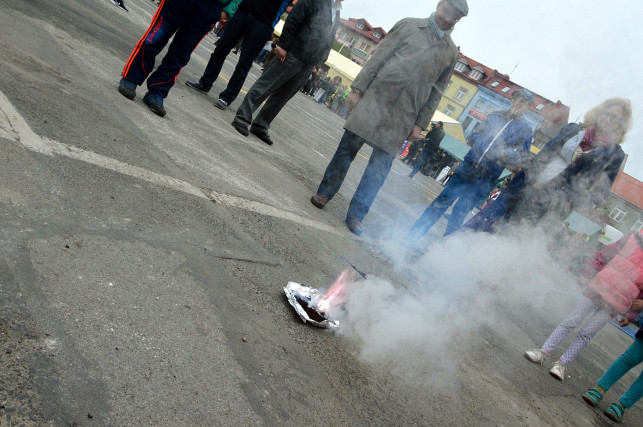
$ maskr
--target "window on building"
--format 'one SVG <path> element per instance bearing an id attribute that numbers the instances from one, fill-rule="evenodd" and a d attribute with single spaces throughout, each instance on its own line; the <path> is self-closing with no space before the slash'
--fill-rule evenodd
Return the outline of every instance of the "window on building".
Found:
<path id="1" fill-rule="evenodd" d="M 361 23 L 357 23 L 356 26 L 359 29 L 363 29 L 365 28 L 363 24 Z"/>
<path id="2" fill-rule="evenodd" d="M 643 218 L 639 218 L 634 224 L 631 229 L 630 231 L 633 232 L 639 231 L 639 230 L 643 229 Z"/>
<path id="3" fill-rule="evenodd" d="M 624 219 L 628 212 L 624 210 L 617 207 L 614 207 L 609 216 L 612 219 L 616 222 L 619 223 Z"/>
<path id="4" fill-rule="evenodd" d="M 482 76 L 482 73 L 476 70 L 472 70 L 469 76 L 470 77 L 475 80 L 479 80 Z"/>
<path id="5" fill-rule="evenodd" d="M 475 105 L 474 108 L 479 111 L 483 111 L 484 105 L 485 107 L 485 102 L 482 100 L 478 100 Z"/>
<path id="6" fill-rule="evenodd" d="M 543 109 L 544 108 L 544 104 L 540 104 L 534 108 L 538 111 L 539 111 Z"/>
<path id="7" fill-rule="evenodd" d="M 501 91 L 501 92 L 506 93 L 511 89 L 508 85 L 507 87 L 504 87 Z"/>
<path id="8" fill-rule="evenodd" d="M 489 85 L 493 88 L 497 87 L 500 83 L 499 81 L 495 81 Z"/>
<path id="9" fill-rule="evenodd" d="M 468 91 L 468 90 L 463 87 L 460 87 L 454 96 L 455 99 L 459 101 L 461 101 L 464 97 Z"/>
<path id="10" fill-rule="evenodd" d="M 467 67 L 466 64 L 465 64 L 461 62 L 457 62 L 455 66 L 455 70 L 461 72 L 465 72 Z"/>
<path id="11" fill-rule="evenodd" d="M 444 114 L 448 115 L 446 116 L 451 116 L 455 110 L 455 107 L 449 104 L 448 103 L 444 110 Z"/>
<path id="12" fill-rule="evenodd" d="M 376 38 L 380 39 L 383 36 L 380 33 L 376 32 L 375 33 L 374 31 L 373 36 Z"/>
<path id="13" fill-rule="evenodd" d="M 364 52 L 368 53 L 370 51 L 371 47 L 369 44 L 365 43 L 361 43 L 360 48 L 358 48 Z"/>
<path id="14" fill-rule="evenodd" d="M 485 114 L 489 114 L 497 110 L 495 106 L 490 104 L 487 108 L 485 112 Z"/>

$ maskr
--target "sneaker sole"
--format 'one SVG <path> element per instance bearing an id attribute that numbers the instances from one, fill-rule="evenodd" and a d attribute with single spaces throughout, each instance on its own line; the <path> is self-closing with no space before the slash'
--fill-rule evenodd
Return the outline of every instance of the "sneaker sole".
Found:
<path id="1" fill-rule="evenodd" d="M 560 375 L 550 372 L 549 372 L 551 376 L 557 379 L 562 382 L 564 381 L 564 377 L 558 376 Z"/>
<path id="2" fill-rule="evenodd" d="M 119 86 L 118 91 L 125 97 L 131 100 L 132 100 L 135 98 L 136 94 L 136 91 L 132 92 L 126 89 L 124 89 Z"/>
<path id="3" fill-rule="evenodd" d="M 533 363 L 538 364 L 542 366 L 544 362 L 545 361 L 537 361 L 533 359 L 526 353 L 524 353 L 523 356 L 529 361 Z"/>
<path id="4" fill-rule="evenodd" d="M 223 106 L 217 103 L 214 103 L 215 107 L 221 110 L 225 110 L 229 107 L 227 106 Z"/>
<path id="5" fill-rule="evenodd" d="M 590 406 L 595 407 L 598 405 L 598 401 L 596 402 L 595 402 L 590 398 L 584 395 L 582 397 L 585 402 L 590 405 Z"/>
<path id="6" fill-rule="evenodd" d="M 186 82 L 186 86 L 197 91 L 201 93 L 206 94 L 210 91 L 208 89 L 207 91 L 202 89 L 201 89 L 189 84 L 190 83 Z"/>
<path id="7" fill-rule="evenodd" d="M 151 105 L 146 102 L 144 102 L 152 112 L 158 115 L 158 116 L 163 117 L 166 115 L 166 111 L 164 110 L 160 110 Z"/>

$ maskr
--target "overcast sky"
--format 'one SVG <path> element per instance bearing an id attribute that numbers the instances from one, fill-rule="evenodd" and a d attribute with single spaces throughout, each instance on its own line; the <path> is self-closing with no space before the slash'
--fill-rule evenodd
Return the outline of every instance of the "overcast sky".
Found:
<path id="1" fill-rule="evenodd" d="M 500 72 L 511 75 L 512 81 L 528 88 L 553 101 L 559 100 L 570 107 L 570 121 L 580 121 L 587 110 L 606 99 L 615 96 L 630 98 L 633 105 L 634 125 L 622 147 L 629 157 L 624 171 L 643 182 L 643 64 L 640 50 L 643 45 L 643 30 L 640 25 L 643 12 L 643 0 L 537 0 L 468 0 L 470 14 L 458 23 L 452 34 L 452 38 L 464 54 Z M 343 0 L 342 18 L 365 18 L 371 25 L 389 30 L 395 22 L 405 17 L 427 17 L 435 8 L 437 0 Z"/>

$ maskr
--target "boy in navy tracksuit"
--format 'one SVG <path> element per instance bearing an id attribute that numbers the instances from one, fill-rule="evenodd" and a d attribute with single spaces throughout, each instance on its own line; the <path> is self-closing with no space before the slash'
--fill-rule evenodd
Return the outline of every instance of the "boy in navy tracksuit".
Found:
<path id="1" fill-rule="evenodd" d="M 215 23 L 221 19 L 226 19 L 234 14 L 241 0 L 162 0 L 153 18 L 149 27 L 135 47 L 124 67 L 119 85 L 119 92 L 129 99 L 134 99 L 137 87 L 147 79 L 148 92 L 144 96 L 143 100 L 153 112 L 160 116 L 164 116 L 166 112 L 163 103 L 174 83 L 180 71 L 188 62 L 191 54 L 201 40 L 213 27 Z M 174 38 L 160 66 L 152 73 L 156 57 L 174 34 Z"/>

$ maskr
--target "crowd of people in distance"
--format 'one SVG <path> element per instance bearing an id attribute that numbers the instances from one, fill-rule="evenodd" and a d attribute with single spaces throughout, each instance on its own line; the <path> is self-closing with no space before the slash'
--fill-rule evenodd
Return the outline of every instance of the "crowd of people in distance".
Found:
<path id="1" fill-rule="evenodd" d="M 336 196 L 358 151 L 366 144 L 372 148 L 368 163 L 350 200 L 345 220 L 348 230 L 358 236 L 364 231 L 363 222 L 388 175 L 395 158 L 407 149 L 403 161 L 413 168 L 407 177 L 412 178 L 420 171 L 439 180 L 445 187 L 417 219 L 404 238 L 405 246 L 421 253 L 429 239 L 426 235 L 450 207 L 445 236 L 460 232 L 500 233 L 519 222 L 533 225 L 561 224 L 573 211 L 593 210 L 604 201 L 626 156 L 620 147 L 632 125 L 631 101 L 623 98 L 608 98 L 586 113 L 582 123 L 569 123 L 534 156 L 529 152 L 534 133 L 524 114 L 534 106 L 534 95 L 523 87 L 506 94 L 511 98 L 507 109 L 490 112 L 468 138 L 469 151 L 460 163 L 439 146 L 445 134 L 442 121 L 426 129 L 450 80 L 460 51 L 450 36 L 455 26 L 468 12 L 467 0 L 440 0 L 428 18 L 405 18 L 394 25 L 351 84 L 346 86 L 340 78 L 330 78 L 323 66 L 332 46 L 339 22 L 342 0 L 299 0 L 287 15 L 280 38 L 273 38 L 273 31 L 291 0 L 162 0 L 150 24 L 125 63 L 117 90 L 126 98 L 134 100 L 138 86 L 147 85 L 143 101 L 152 112 L 162 117 L 167 114 L 164 103 L 180 72 L 203 37 L 213 30 L 218 40 L 200 79 L 185 83 L 196 92 L 209 93 L 227 57 L 231 52 L 239 54 L 235 70 L 214 106 L 225 111 L 237 97 L 254 62 L 263 65 L 263 73 L 249 89 L 233 117 L 232 128 L 245 137 L 251 133 L 268 145 L 274 144 L 269 131 L 271 123 L 293 96 L 301 91 L 345 119 L 344 132 L 310 202 L 321 210 Z M 621 325 L 640 321 L 643 304 L 643 231 L 639 230 L 596 252 L 584 266 L 578 278 L 587 288 L 579 302 L 539 348 L 525 351 L 528 360 L 541 365 L 572 330 L 580 328 L 575 340 L 550 369 L 551 375 L 563 382 L 566 368 L 610 319 L 618 319 Z M 623 375 L 643 360 L 643 333 L 640 329 L 632 345 L 615 361 L 582 398 L 594 407 L 602 398 Z M 605 414 L 616 421 L 643 396 L 643 373 L 618 400 L 605 409 Z M 170 43 L 159 66 L 155 68 L 156 58 Z M 465 223 L 466 217 L 478 207 L 482 208 Z M 125 10 L 123 0 L 111 0 Z M 501 180 L 506 169 L 511 175 Z"/>

